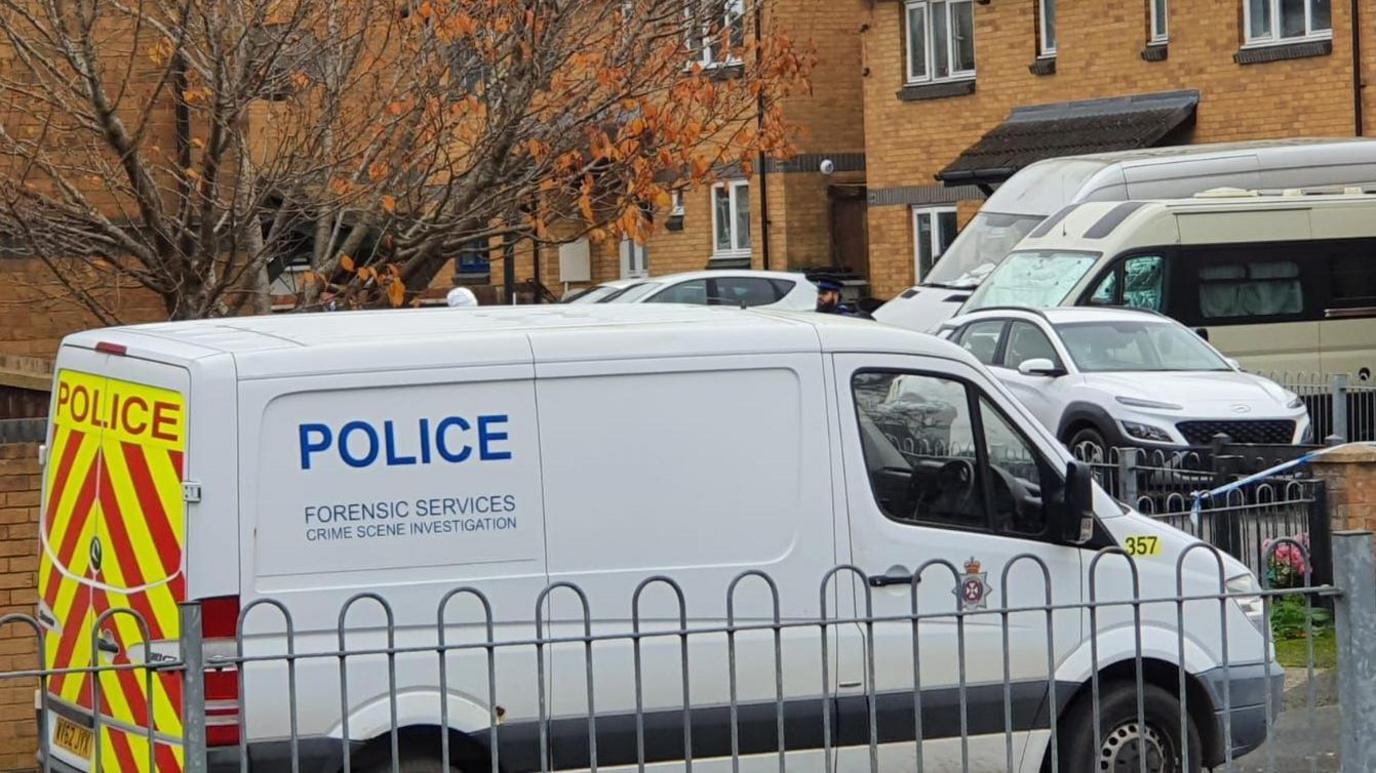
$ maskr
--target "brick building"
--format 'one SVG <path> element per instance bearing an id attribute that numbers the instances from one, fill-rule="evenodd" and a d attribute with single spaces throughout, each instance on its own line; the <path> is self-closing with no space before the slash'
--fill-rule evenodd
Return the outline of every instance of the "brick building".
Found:
<path id="1" fill-rule="evenodd" d="M 1306 136 L 1345 137 L 1358 134 L 1376 118 L 1369 100 L 1361 100 L 1353 77 L 1355 57 L 1364 76 L 1375 66 L 1376 1 L 1309 0 L 876 0 L 864 15 L 863 56 L 868 201 L 869 273 L 874 295 L 886 299 L 914 282 L 924 253 L 937 253 L 977 208 L 986 190 L 1031 160 L 1079 152 L 1118 150 L 1143 146 Z M 981 161 L 992 144 L 1018 162 L 1013 168 L 996 169 Z M 1005 125 L 1017 110 L 1019 119 L 1043 120 L 1042 130 Z M 1137 134 L 1114 130 L 1130 119 L 1155 129 Z M 1146 115 L 1155 106 L 1171 101 L 1172 116 Z M 1360 39 L 1353 39 L 1352 10 L 1360 14 Z M 1076 125 L 1075 116 L 1092 117 Z"/>

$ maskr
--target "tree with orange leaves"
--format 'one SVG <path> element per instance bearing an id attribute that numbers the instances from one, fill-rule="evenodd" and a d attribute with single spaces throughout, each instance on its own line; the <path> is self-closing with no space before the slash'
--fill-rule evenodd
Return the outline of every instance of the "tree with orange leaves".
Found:
<path id="1" fill-rule="evenodd" d="M 791 132 L 781 116 L 780 100 L 806 86 L 811 54 L 768 22 L 770 0 L 426 0 L 398 5 L 396 0 L 0 0 L 0 233 L 47 263 L 76 299 L 107 323 L 119 322 L 96 288 L 103 283 L 137 284 L 160 295 L 171 319 L 267 311 L 272 281 L 285 261 L 303 256 L 311 265 L 296 289 L 299 309 L 402 305 L 424 290 L 464 246 L 481 237 L 542 242 L 626 235 L 643 240 L 652 224 L 644 213 L 666 204 L 673 190 L 710 183 L 722 168 L 789 153 Z"/>

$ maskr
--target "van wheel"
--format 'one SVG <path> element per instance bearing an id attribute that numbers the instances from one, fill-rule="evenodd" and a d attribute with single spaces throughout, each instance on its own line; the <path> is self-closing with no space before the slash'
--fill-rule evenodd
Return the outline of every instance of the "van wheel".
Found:
<path id="1" fill-rule="evenodd" d="M 1102 434 L 1095 427 L 1085 427 L 1073 433 L 1067 445 L 1072 454 L 1076 459 L 1084 462 L 1100 464 L 1109 463 L 1109 454 L 1107 444 Z"/>
<path id="2" fill-rule="evenodd" d="M 1144 728 L 1138 721 L 1135 682 L 1117 682 L 1101 685 L 1100 704 L 1100 738 L 1094 738 L 1091 694 L 1087 692 L 1078 698 L 1061 720 L 1059 739 L 1060 766 L 1063 770 L 1134 773 L 1140 770 L 1140 756 L 1146 754 L 1146 770 L 1150 773 L 1198 773 L 1201 769 L 1202 748 L 1198 732 L 1192 718 L 1187 723 L 1188 738 L 1182 742 L 1180 731 L 1180 703 L 1171 693 L 1155 685 L 1143 684 Z M 1188 748 L 1188 768 L 1181 767 L 1181 748 Z"/>

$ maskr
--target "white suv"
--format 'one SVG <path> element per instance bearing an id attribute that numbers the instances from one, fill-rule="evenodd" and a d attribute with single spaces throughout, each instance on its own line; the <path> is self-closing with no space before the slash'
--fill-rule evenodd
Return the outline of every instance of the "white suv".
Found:
<path id="1" fill-rule="evenodd" d="M 1106 460 L 1109 447 L 1177 448 L 1206 446 L 1220 432 L 1238 443 L 1289 444 L 1307 441 L 1311 425 L 1302 400 L 1266 378 L 1242 372 L 1195 333 L 1169 318 L 1147 311 L 1063 306 L 1055 309 L 991 308 L 954 318 L 943 324 L 941 335 L 958 343 L 991 369 L 1025 406 L 1083 460 Z"/>

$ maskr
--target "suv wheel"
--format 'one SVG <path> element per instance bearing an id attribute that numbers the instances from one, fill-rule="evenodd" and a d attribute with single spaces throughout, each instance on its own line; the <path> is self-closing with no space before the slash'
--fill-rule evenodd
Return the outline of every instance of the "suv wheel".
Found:
<path id="1" fill-rule="evenodd" d="M 1102 434 L 1095 427 L 1085 427 L 1075 432 L 1070 438 L 1067 444 L 1069 449 L 1077 460 L 1089 463 L 1104 464 L 1109 463 L 1109 450 Z"/>

